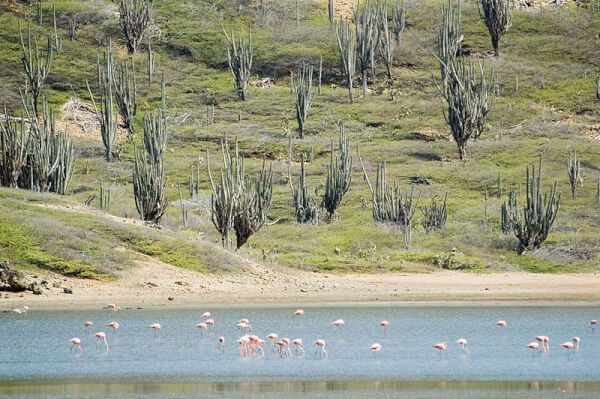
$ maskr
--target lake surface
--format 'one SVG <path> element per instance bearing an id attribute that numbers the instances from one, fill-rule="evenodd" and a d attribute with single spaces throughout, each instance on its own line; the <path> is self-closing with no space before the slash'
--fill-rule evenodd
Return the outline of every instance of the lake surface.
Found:
<path id="1" fill-rule="evenodd" d="M 118 312 L 94 311 L 31 311 L 25 315 L 0 313 L 0 398 L 72 398 L 235 397 L 317 397 L 329 398 L 376 397 L 386 398 L 445 397 L 449 398 L 488 397 L 500 398 L 537 397 L 600 397 L 600 331 L 586 332 L 587 321 L 600 318 L 600 308 L 584 306 L 562 307 L 353 306 L 355 307 L 306 307 L 304 316 L 293 316 L 293 307 L 213 308 L 186 310 L 127 309 Z M 244 333 L 235 326 L 240 318 L 248 318 L 253 326 L 252 333 L 266 339 L 264 358 L 242 358 L 236 340 Z M 306 357 L 281 358 L 265 336 L 274 331 L 279 337 L 302 338 L 306 352 Z M 550 337 L 550 354 L 534 353 L 525 346 L 540 334 Z M 211 311 L 216 324 L 210 333 L 202 333 L 196 326 L 203 311 Z M 574 336 L 581 337 L 580 353 L 569 353 L 558 346 Z M 325 339 L 329 359 L 314 358 L 316 339 Z M 105 330 L 110 349 L 107 353 L 92 334 Z M 83 354 L 71 350 L 71 337 L 81 337 Z M 457 338 L 467 338 L 471 354 L 467 357 L 456 342 Z M 441 354 L 431 346 L 440 341 L 448 341 L 448 349 Z M 225 353 L 217 354 L 218 336 L 225 336 Z M 381 352 L 372 353 L 368 347 L 375 342 L 382 344 Z M 386 336 L 378 323 L 385 319 L 390 321 Z M 340 317 L 346 324 L 340 329 L 329 324 Z M 115 333 L 106 324 L 116 320 L 121 326 Z M 157 334 L 148 326 L 159 322 L 163 327 Z M 507 328 L 496 327 L 495 322 L 501 319 L 508 321 Z M 83 325 L 88 319 L 95 323 L 90 328 Z"/>

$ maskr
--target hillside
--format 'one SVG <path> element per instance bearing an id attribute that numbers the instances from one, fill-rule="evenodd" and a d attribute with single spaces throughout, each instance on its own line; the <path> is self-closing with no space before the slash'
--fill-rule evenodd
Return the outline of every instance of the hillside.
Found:
<path id="1" fill-rule="evenodd" d="M 73 178 L 65 197 L 11 189 L 0 189 L 0 258 L 27 270 L 50 269 L 70 275 L 110 280 L 144 257 L 199 272 L 236 271 L 248 262 L 307 271 L 359 272 L 392 271 L 420 272 L 446 268 L 477 271 L 596 272 L 600 264 L 600 208 L 597 183 L 600 178 L 599 110 L 595 82 L 599 67 L 600 13 L 574 6 L 516 9 L 512 26 L 501 42 L 502 56 L 493 57 L 489 35 L 474 1 L 462 2 L 463 51 L 480 59 L 497 74 L 499 92 L 480 139 L 469 143 L 467 162 L 460 162 L 433 78 L 439 76 L 439 65 L 434 56 L 442 1 L 404 1 L 407 21 L 393 67 L 394 85 L 388 88 L 383 64 L 378 61 L 375 82 L 365 100 L 355 88 L 356 104 L 349 104 L 341 72 L 336 40 L 328 21 L 327 2 L 301 1 L 300 26 L 296 27 L 295 0 L 268 1 L 262 24 L 258 1 L 226 0 L 163 0 L 154 2 L 152 48 L 156 56 L 153 83 L 147 78 L 146 45 L 135 57 L 138 109 L 135 119 L 136 137 L 119 140 L 120 161 L 105 161 L 100 133 L 88 111 L 72 112 L 76 102 L 90 103 L 85 80 L 96 86 L 96 58 L 111 39 L 117 60 L 129 60 L 118 20 L 118 4 L 110 1 L 55 0 L 57 23 L 64 47 L 54 58 L 44 93 L 57 113 L 58 129 L 67 129 L 74 139 L 77 158 Z M 211 188 L 206 169 L 206 151 L 210 151 L 213 174 L 220 166 L 220 139 L 225 135 L 238 139 L 248 174 L 256 174 L 265 158 L 274 168 L 273 209 L 268 218 L 275 223 L 262 227 L 237 254 L 220 248 L 220 237 L 210 221 Z M 139 222 L 133 196 L 132 177 L 135 146 L 140 147 L 143 113 L 160 107 L 160 73 L 165 72 L 169 140 L 165 163 L 170 204 L 158 230 Z M 296 223 L 287 176 L 287 143 L 292 138 L 292 180 L 297 183 L 302 156 L 314 151 L 314 161 L 307 165 L 308 187 L 324 187 L 330 156 L 330 140 L 338 137 L 338 123 L 343 123 L 351 140 L 353 159 L 352 182 L 334 222 L 308 226 Z M 517 256 L 515 235 L 500 232 L 501 207 L 511 186 L 524 191 L 526 164 L 536 163 L 540 152 L 544 153 L 543 184 L 546 191 L 557 178 L 563 201 L 550 235 L 539 250 Z M 405 250 L 402 230 L 373 222 L 370 193 L 355 151 L 358 144 L 370 178 L 374 181 L 377 164 L 386 159 L 388 178 L 407 190 L 418 176 L 432 184 L 416 184 L 423 206 L 448 193 L 448 223 L 444 229 L 428 233 L 420 226 L 421 212 L 416 212 L 411 249 Z M 0 4 L 0 97 L 14 115 L 21 114 L 18 90 L 24 82 L 18 26 L 37 19 L 37 10 L 19 1 L 4 0 Z M 228 30 L 253 28 L 254 60 L 248 101 L 239 101 L 232 87 L 221 20 Z M 323 87 L 308 116 L 305 138 L 296 138 L 295 97 L 290 92 L 290 74 L 306 62 L 318 66 L 323 55 Z M 572 199 L 566 164 L 569 150 L 576 150 L 583 170 L 583 186 Z M 43 25 L 30 24 L 43 43 L 52 33 L 52 3 L 43 1 Z M 100 183 L 111 192 L 110 209 L 98 211 Z M 199 195 L 189 196 L 188 176 L 199 167 Z M 177 182 L 181 183 L 188 217 L 185 229 L 182 224 Z M 74 40 L 68 40 L 69 20 L 79 20 Z M 206 124 L 206 115 L 214 104 L 214 123 Z M 273 85 L 260 86 L 263 78 L 273 78 Z M 499 176 L 503 192 L 498 193 Z"/>

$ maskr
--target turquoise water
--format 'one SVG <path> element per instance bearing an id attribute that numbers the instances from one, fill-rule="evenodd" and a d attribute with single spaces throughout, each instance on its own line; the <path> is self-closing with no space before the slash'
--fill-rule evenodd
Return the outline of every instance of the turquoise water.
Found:
<path id="1" fill-rule="evenodd" d="M 586 332 L 587 321 L 598 318 L 600 311 L 594 307 L 417 307 L 367 306 L 363 307 L 306 307 L 304 316 L 293 316 L 294 308 L 206 308 L 190 310 L 135 309 L 117 312 L 97 311 L 31 311 L 24 316 L 11 313 L 0 314 L 0 396 L 13 398 L 66 397 L 244 397 L 366 397 L 441 397 L 533 397 L 532 392 L 541 397 L 600 397 L 600 332 Z M 264 358 L 241 358 L 236 340 L 244 333 L 235 326 L 240 318 L 248 318 L 254 327 L 252 333 L 264 338 L 273 331 L 282 337 L 303 338 L 306 357 L 281 358 L 266 342 Z M 525 346 L 539 334 L 550 337 L 550 354 L 535 354 Z M 211 311 L 215 324 L 212 332 L 203 334 L 195 327 L 204 311 Z M 569 354 L 558 346 L 574 336 L 581 337 L 581 352 Z M 313 357 L 316 339 L 324 339 L 330 356 L 327 360 Z M 92 335 L 98 331 L 106 331 L 110 351 L 106 352 Z M 455 342 L 459 338 L 467 338 L 471 355 L 466 356 Z M 71 350 L 71 337 L 81 337 L 83 354 Z M 448 350 L 441 354 L 431 346 L 440 341 L 448 341 Z M 217 354 L 218 336 L 225 336 L 225 354 Z M 379 323 L 383 318 L 392 322 L 385 337 Z M 340 317 L 347 323 L 340 330 L 329 324 Z M 115 334 L 105 325 L 112 321 L 119 321 L 120 327 Z M 376 341 L 382 345 L 381 351 L 373 354 L 368 347 Z M 162 329 L 157 335 L 148 327 L 153 323 L 161 323 Z M 500 319 L 507 320 L 508 328 L 501 328 L 493 324 Z M 93 327 L 83 327 L 86 320 L 94 321 Z"/>

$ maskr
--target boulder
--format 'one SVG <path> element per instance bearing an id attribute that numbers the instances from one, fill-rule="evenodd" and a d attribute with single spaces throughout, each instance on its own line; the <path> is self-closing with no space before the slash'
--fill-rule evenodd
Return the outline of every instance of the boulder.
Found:
<path id="1" fill-rule="evenodd" d="M 0 264 L 0 285 L 11 291 L 15 292 L 19 292 L 24 291 L 28 289 L 28 283 L 26 279 L 26 275 L 19 271 L 10 268 L 10 263 L 7 261 L 2 261 Z"/>

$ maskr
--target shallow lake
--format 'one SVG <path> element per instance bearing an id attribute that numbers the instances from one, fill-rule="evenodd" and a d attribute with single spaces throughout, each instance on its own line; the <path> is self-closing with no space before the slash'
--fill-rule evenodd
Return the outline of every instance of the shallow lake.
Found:
<path id="1" fill-rule="evenodd" d="M 600 331 L 586 332 L 589 319 L 599 319 L 600 308 L 587 306 L 558 307 L 426 306 L 306 306 L 304 316 L 293 316 L 295 308 L 283 307 L 252 308 L 215 307 L 189 310 L 125 309 L 121 311 L 31 311 L 25 315 L 0 313 L 0 398 L 38 398 L 213 397 L 321 397 L 332 398 L 373 397 L 391 398 L 442 397 L 454 398 L 483 397 L 600 397 Z M 266 339 L 265 357 L 242 358 L 236 340 L 244 333 L 235 326 L 240 318 L 248 318 L 253 326 L 252 333 Z M 281 358 L 265 336 L 274 331 L 279 337 L 302 338 L 306 352 L 306 357 Z M 550 337 L 550 352 L 542 355 L 526 347 L 538 334 Z M 204 311 L 211 311 L 216 324 L 209 334 L 195 327 Z M 581 337 L 580 353 L 568 353 L 558 345 L 575 336 Z M 314 358 L 316 339 L 325 339 L 329 359 Z M 110 349 L 107 353 L 92 334 L 105 330 Z M 72 350 L 71 337 L 81 337 L 83 353 Z M 471 354 L 467 356 L 455 341 L 466 337 Z M 443 341 L 448 341 L 448 349 L 441 354 L 431 345 Z M 217 354 L 218 336 L 225 336 L 225 352 Z M 329 324 L 340 317 L 346 323 L 341 329 Z M 381 344 L 382 350 L 373 354 L 368 347 L 376 342 Z M 115 320 L 121 325 L 115 333 L 106 324 Z M 157 334 L 148 326 L 159 322 L 163 327 Z M 500 319 L 507 320 L 507 328 L 496 327 L 495 322 Z M 379 321 L 390 320 L 385 336 Z M 84 327 L 86 320 L 94 321 L 94 326 Z"/>

